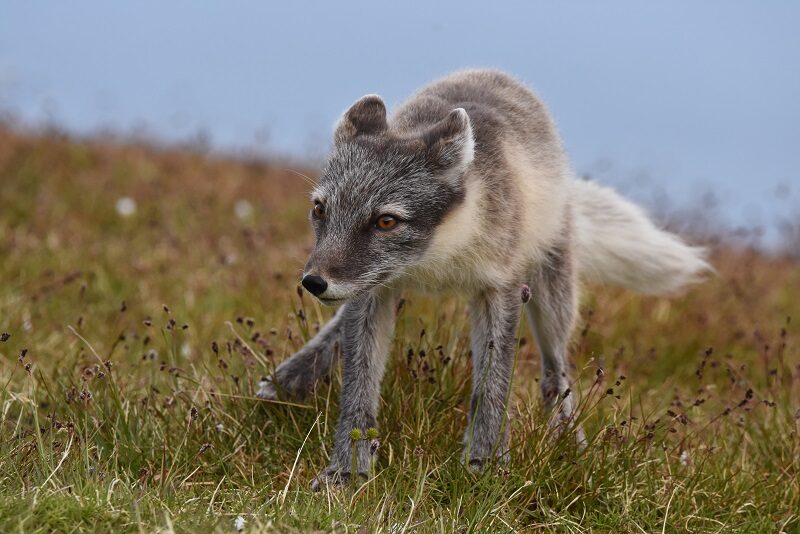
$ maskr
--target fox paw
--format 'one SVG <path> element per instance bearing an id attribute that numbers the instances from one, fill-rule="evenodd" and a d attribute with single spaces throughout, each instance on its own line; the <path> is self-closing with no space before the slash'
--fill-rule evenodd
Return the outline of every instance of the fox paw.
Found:
<path id="1" fill-rule="evenodd" d="M 482 473 L 484 470 L 486 462 L 486 459 L 478 458 L 471 458 L 466 464 L 467 469 L 473 473 L 478 474 Z"/>
<path id="2" fill-rule="evenodd" d="M 328 467 L 319 473 L 317 477 L 312 480 L 311 485 L 311 490 L 317 492 L 326 489 L 337 489 L 349 485 L 352 478 L 351 473 L 342 472 L 332 467 Z M 361 482 L 367 481 L 369 477 L 366 473 L 359 473 L 358 478 Z"/>
<path id="3" fill-rule="evenodd" d="M 271 376 L 267 377 L 263 377 L 258 383 L 259 390 L 256 393 L 256 397 L 266 400 L 277 400 L 278 397 L 277 392 L 275 385 Z"/>

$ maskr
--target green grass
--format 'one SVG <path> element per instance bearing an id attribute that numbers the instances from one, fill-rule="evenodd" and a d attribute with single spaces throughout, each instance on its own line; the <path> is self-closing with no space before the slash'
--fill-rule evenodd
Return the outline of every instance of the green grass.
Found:
<path id="1" fill-rule="evenodd" d="M 647 298 L 605 288 L 585 288 L 581 321 L 572 346 L 576 390 L 590 444 L 578 451 L 570 439 L 551 436 L 537 398 L 538 360 L 527 328 L 522 328 L 510 413 L 512 461 L 475 476 L 458 463 L 469 389 L 468 327 L 464 302 L 452 296 L 440 301 L 409 294 L 400 317 L 382 395 L 380 448 L 374 477 L 365 484 L 332 492 L 311 493 L 308 483 L 324 465 L 337 414 L 339 375 L 302 403 L 267 403 L 254 398 L 257 381 L 305 341 L 331 313 L 297 293 L 296 279 L 310 247 L 305 181 L 277 165 L 209 159 L 194 153 L 23 136 L 0 129 L 0 331 L 11 334 L 0 346 L 0 531 L 233 531 L 236 516 L 244 517 L 246 530 L 312 531 L 622 531 L 800 531 L 800 350 L 800 268 L 789 260 L 721 249 L 712 257 L 720 274 L 676 299 Z M 135 199 L 137 212 L 125 218 L 114 207 L 121 196 Z M 254 212 L 240 220 L 233 211 L 237 200 L 250 200 Z"/>

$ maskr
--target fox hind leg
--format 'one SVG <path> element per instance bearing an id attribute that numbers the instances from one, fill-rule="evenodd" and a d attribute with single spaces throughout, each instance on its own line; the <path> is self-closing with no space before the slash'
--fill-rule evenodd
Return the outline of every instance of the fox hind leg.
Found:
<path id="1" fill-rule="evenodd" d="M 566 243 L 550 250 L 543 261 L 534 267 L 531 287 L 533 296 L 527 305 L 530 324 L 535 335 L 541 358 L 541 378 L 540 382 L 541 394 L 546 407 L 552 414 L 551 421 L 563 431 L 575 424 L 576 399 L 574 394 L 570 393 L 568 345 L 577 314 L 577 286 L 571 252 Z M 582 445 L 586 442 L 582 429 L 578 425 L 575 429 L 577 442 Z"/>

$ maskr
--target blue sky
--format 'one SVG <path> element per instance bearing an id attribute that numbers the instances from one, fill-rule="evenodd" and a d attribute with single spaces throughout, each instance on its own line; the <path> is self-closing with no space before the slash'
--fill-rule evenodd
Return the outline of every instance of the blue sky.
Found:
<path id="1" fill-rule="evenodd" d="M 127 2 L 0 2 L 0 109 L 32 125 L 52 121 L 82 135 L 108 128 L 125 133 L 145 131 L 159 140 L 177 142 L 204 131 L 216 149 L 236 152 L 242 150 L 319 157 L 328 148 L 332 123 L 349 104 L 364 93 L 379 93 L 392 105 L 429 80 L 461 67 L 488 66 L 509 70 L 536 89 L 554 115 L 577 173 L 588 173 L 647 203 L 666 193 L 677 205 L 697 205 L 704 194 L 713 190 L 729 223 L 772 226 L 778 218 L 800 213 L 800 2 L 677 1 L 673 2 L 476 2 L 449 0 L 433 2 Z"/>

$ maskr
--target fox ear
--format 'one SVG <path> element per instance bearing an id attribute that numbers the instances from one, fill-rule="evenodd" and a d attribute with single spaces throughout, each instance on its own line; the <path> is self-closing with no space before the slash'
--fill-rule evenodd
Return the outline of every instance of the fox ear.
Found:
<path id="1" fill-rule="evenodd" d="M 335 129 L 334 138 L 336 143 L 351 141 L 360 135 L 378 134 L 387 129 L 386 106 L 379 95 L 366 95 L 353 104 L 340 120 Z"/>
<path id="2" fill-rule="evenodd" d="M 470 119 L 465 109 L 461 108 L 455 108 L 445 118 L 433 126 L 423 134 L 422 140 L 427 148 L 428 157 L 435 170 L 444 171 L 447 177 L 459 180 L 462 174 L 474 159 L 474 149 L 475 143 Z"/>

